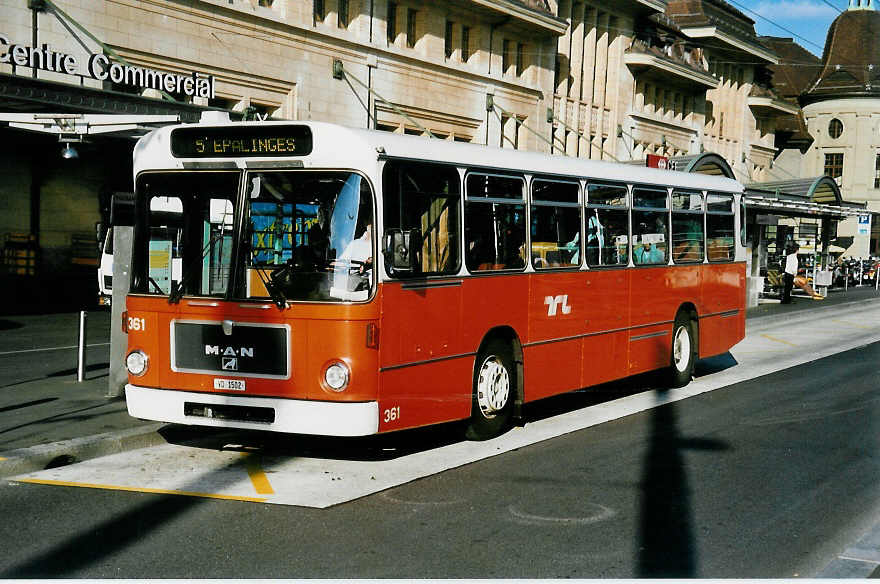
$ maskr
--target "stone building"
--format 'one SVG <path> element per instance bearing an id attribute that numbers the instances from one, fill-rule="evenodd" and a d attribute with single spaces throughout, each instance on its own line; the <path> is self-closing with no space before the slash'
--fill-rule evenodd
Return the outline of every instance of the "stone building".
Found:
<path id="1" fill-rule="evenodd" d="M 800 109 L 776 94 L 768 68 L 778 62 L 775 53 L 755 36 L 753 20 L 723 0 L 625 0 L 613 3 L 585 0 L 0 0 L 0 146 L 4 168 L 0 186 L 0 237 L 4 237 L 4 273 L 15 281 L 20 301 L 38 302 L 53 295 L 43 278 L 60 274 L 89 288 L 76 303 L 87 303 L 93 296 L 96 233 L 108 222 L 110 194 L 131 189 L 131 150 L 135 138 L 158 124 L 196 120 L 203 110 L 226 110 L 239 118 L 331 121 L 345 125 L 594 159 L 641 161 L 651 155 L 678 159 L 684 169 L 711 167 L 707 172 L 728 172 L 746 184 L 777 178 L 771 166 L 778 149 L 776 134 Z M 119 114 L 126 116 L 112 124 L 96 115 Z"/>
<path id="2" fill-rule="evenodd" d="M 850 0 L 848 9 L 835 19 L 828 31 L 819 73 L 799 97 L 806 129 L 813 141 L 790 171 L 801 176 L 827 175 L 837 180 L 845 201 L 867 204 L 867 211 L 880 212 L 880 15 L 872 0 Z M 854 237 L 854 242 L 848 254 L 857 257 L 880 254 L 880 226 L 872 214 L 864 214 L 862 219 L 853 218 L 841 223 L 838 235 Z"/>
<path id="3" fill-rule="evenodd" d="M 5 237 L 5 276 L 17 278 L 15 285 L 2 287 L 19 302 L 41 303 L 58 292 L 42 280 L 61 275 L 91 289 L 74 300 L 81 304 L 94 297 L 96 233 L 107 221 L 110 193 L 131 190 L 131 154 L 134 138 L 148 131 L 159 119 L 194 121 L 204 109 L 229 110 L 240 117 L 330 121 L 346 125 L 433 136 L 445 139 L 536 150 L 549 150 L 546 110 L 550 107 L 557 39 L 568 27 L 543 0 L 192 0 L 96 0 L 0 0 L 0 117 L 10 124 L 0 129 L 3 177 L 0 181 L 0 237 Z M 94 114 L 124 114 L 128 123 L 106 127 Z M 59 155 L 64 144 L 71 145 L 78 158 L 72 160 Z M 47 120 L 21 114 L 61 113 Z"/>

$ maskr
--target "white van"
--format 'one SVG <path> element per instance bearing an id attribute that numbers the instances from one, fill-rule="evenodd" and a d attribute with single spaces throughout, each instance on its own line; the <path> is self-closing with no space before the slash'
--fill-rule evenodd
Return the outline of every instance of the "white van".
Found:
<path id="1" fill-rule="evenodd" d="M 113 229 L 111 226 L 107 231 L 101 247 L 100 256 L 98 267 L 98 304 L 102 306 L 110 306 L 112 298 L 113 249 Z"/>

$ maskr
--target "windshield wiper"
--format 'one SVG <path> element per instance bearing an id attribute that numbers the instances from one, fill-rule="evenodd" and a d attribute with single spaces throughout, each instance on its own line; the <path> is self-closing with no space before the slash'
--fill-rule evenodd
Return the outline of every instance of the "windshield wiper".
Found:
<path id="1" fill-rule="evenodd" d="M 287 300 L 285 295 L 281 289 L 271 280 L 271 275 L 267 276 L 266 273 L 267 269 L 264 267 L 259 267 L 253 261 L 258 252 L 256 250 L 252 250 L 252 262 L 259 278 L 269 294 L 271 299 L 281 311 L 287 308 Z"/>
<path id="2" fill-rule="evenodd" d="M 193 259 L 182 271 L 180 282 L 171 281 L 170 292 L 168 298 L 168 304 L 177 304 L 183 296 L 187 279 L 193 272 L 193 266 L 201 263 L 209 252 L 213 244 L 221 239 L 225 235 L 225 231 L 221 229 L 218 233 L 211 237 L 204 247 L 199 257 Z"/>

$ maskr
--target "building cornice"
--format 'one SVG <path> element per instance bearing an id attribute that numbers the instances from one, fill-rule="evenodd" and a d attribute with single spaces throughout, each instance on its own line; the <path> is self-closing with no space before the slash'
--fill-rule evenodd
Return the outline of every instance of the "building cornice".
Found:
<path id="1" fill-rule="evenodd" d="M 795 105 L 788 102 L 770 97 L 760 96 L 748 96 L 748 107 L 759 112 L 765 117 L 780 117 L 793 115 L 797 115 L 799 108 Z"/>
<path id="2" fill-rule="evenodd" d="M 549 13 L 541 13 L 522 4 L 508 0 L 472 0 L 473 4 L 502 13 L 560 36 L 564 34 L 568 27 L 567 21 L 560 19 Z"/>
<path id="3" fill-rule="evenodd" d="M 682 33 L 691 38 L 698 39 L 713 39 L 730 47 L 763 60 L 770 64 L 775 65 L 779 63 L 777 56 L 771 51 L 744 41 L 735 37 L 715 26 L 700 26 L 702 27 L 681 28 Z"/>
<path id="4" fill-rule="evenodd" d="M 681 81 L 698 86 L 705 89 L 716 89 L 719 83 L 717 79 L 710 75 L 676 62 L 649 53 L 639 52 L 629 52 L 624 55 L 624 61 L 626 65 L 635 71 L 642 69 L 652 69 L 661 74 L 671 74 Z"/>

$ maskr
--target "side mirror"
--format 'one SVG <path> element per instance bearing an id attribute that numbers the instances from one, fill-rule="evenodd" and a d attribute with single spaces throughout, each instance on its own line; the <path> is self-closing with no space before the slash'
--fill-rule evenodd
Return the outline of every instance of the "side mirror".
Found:
<path id="1" fill-rule="evenodd" d="M 419 245 L 420 234 L 418 230 L 404 230 L 396 228 L 386 230 L 384 240 L 384 253 L 386 261 L 386 265 L 391 267 L 392 271 L 396 273 L 414 273 L 418 266 L 417 250 Z"/>
<path id="2" fill-rule="evenodd" d="M 110 222 L 111 226 L 133 226 L 135 223 L 135 197 L 133 193 L 117 192 L 112 194 L 111 203 L 111 209 Z"/>

